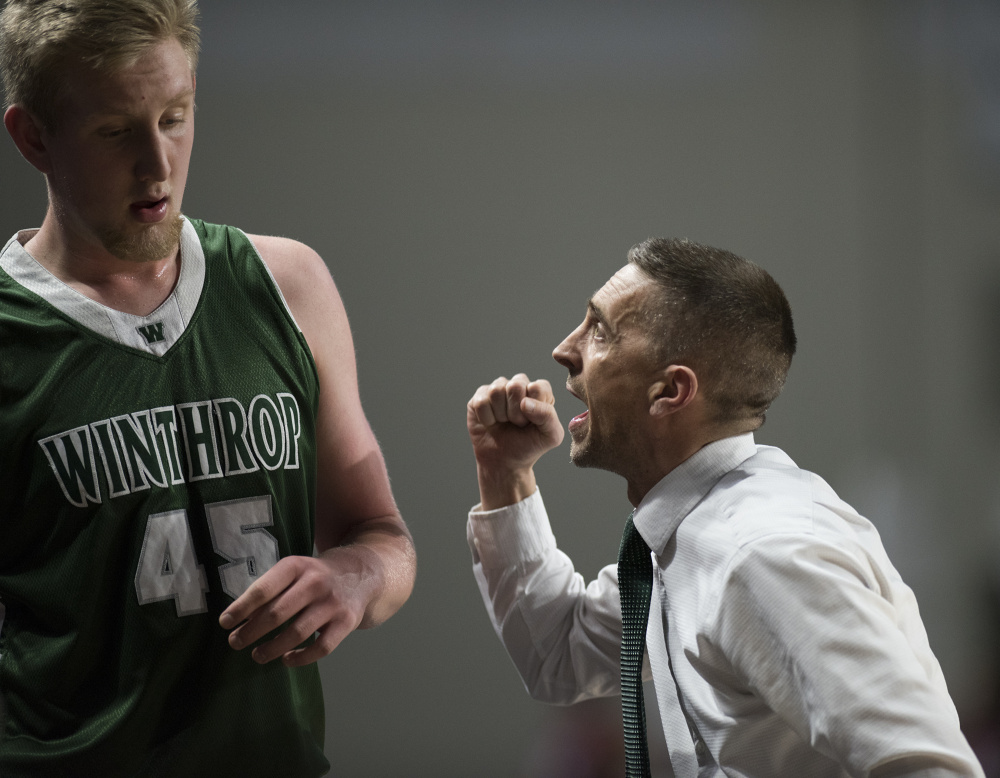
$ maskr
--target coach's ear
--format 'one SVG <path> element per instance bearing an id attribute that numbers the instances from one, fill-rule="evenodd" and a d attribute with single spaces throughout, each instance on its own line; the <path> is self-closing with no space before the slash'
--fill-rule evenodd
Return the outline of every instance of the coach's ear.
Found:
<path id="1" fill-rule="evenodd" d="M 696 398 L 698 391 L 698 382 L 696 374 L 690 367 L 683 365 L 669 365 L 662 373 L 660 379 L 654 382 L 648 390 L 649 412 L 652 417 L 663 417 L 676 412 L 688 406 Z"/>
<path id="2" fill-rule="evenodd" d="M 20 154 L 34 167 L 44 174 L 48 174 L 52 171 L 48 153 L 42 137 L 41 125 L 32 114 L 19 105 L 13 104 L 7 108 L 4 114 L 4 124 Z"/>

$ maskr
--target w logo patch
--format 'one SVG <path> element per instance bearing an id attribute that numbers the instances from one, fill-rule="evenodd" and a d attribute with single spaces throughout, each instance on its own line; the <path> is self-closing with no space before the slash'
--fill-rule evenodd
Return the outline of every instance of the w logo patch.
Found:
<path id="1" fill-rule="evenodd" d="M 142 335 L 148 344 L 164 341 L 164 336 L 163 332 L 164 326 L 164 322 L 157 322 L 149 325 L 137 327 L 137 331 Z"/>

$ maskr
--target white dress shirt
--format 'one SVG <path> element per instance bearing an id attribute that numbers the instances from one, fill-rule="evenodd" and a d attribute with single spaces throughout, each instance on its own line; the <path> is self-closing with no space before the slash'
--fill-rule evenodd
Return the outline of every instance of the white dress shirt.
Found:
<path id="1" fill-rule="evenodd" d="M 839 498 L 821 478 L 798 468 L 780 449 L 755 445 L 752 433 L 711 443 L 662 479 L 638 505 L 633 521 L 652 552 L 654 575 L 649 627 L 647 649 L 663 720 L 666 684 L 676 684 L 683 713 L 698 760 L 697 776 L 984 776 L 962 732 L 939 665 L 930 648 L 914 596 L 888 559 L 875 528 Z M 470 511 L 468 533 L 476 578 L 495 628 L 533 698 L 559 704 L 620 693 L 619 664 L 621 621 L 616 565 L 608 565 L 588 586 L 556 544 L 539 493 L 498 511 Z"/>

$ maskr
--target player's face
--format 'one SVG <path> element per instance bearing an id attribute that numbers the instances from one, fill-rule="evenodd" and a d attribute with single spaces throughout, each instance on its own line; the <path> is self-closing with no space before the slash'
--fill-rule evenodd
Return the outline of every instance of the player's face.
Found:
<path id="1" fill-rule="evenodd" d="M 58 124 L 52 132 L 42 133 L 49 159 L 48 181 L 51 208 L 66 242 L 81 249 L 99 247 L 124 260 L 149 261 L 167 258 L 177 249 L 180 230 L 180 212 L 193 141 L 194 79 L 181 44 L 174 38 L 151 47 L 135 64 L 115 74 L 101 74 L 88 69 L 75 69 L 66 74 L 58 104 Z"/>
<path id="2" fill-rule="evenodd" d="M 554 358 L 569 370 L 567 389 L 587 405 L 587 410 L 570 420 L 568 427 L 571 438 L 571 460 L 579 466 L 601 468 L 628 477 L 635 457 L 642 455 L 637 443 L 643 425 L 649 414 L 647 391 L 655 379 L 655 364 L 644 325 L 643 305 L 652 291 L 653 282 L 633 265 L 625 265 L 591 298 L 585 319 L 553 352 Z"/>

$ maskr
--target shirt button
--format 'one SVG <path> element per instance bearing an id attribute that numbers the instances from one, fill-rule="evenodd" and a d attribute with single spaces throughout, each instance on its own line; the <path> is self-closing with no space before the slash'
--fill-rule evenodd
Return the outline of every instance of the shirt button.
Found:
<path id="1" fill-rule="evenodd" d="M 700 765 L 707 755 L 708 750 L 703 740 L 698 739 L 695 744 L 695 752 Z"/>

